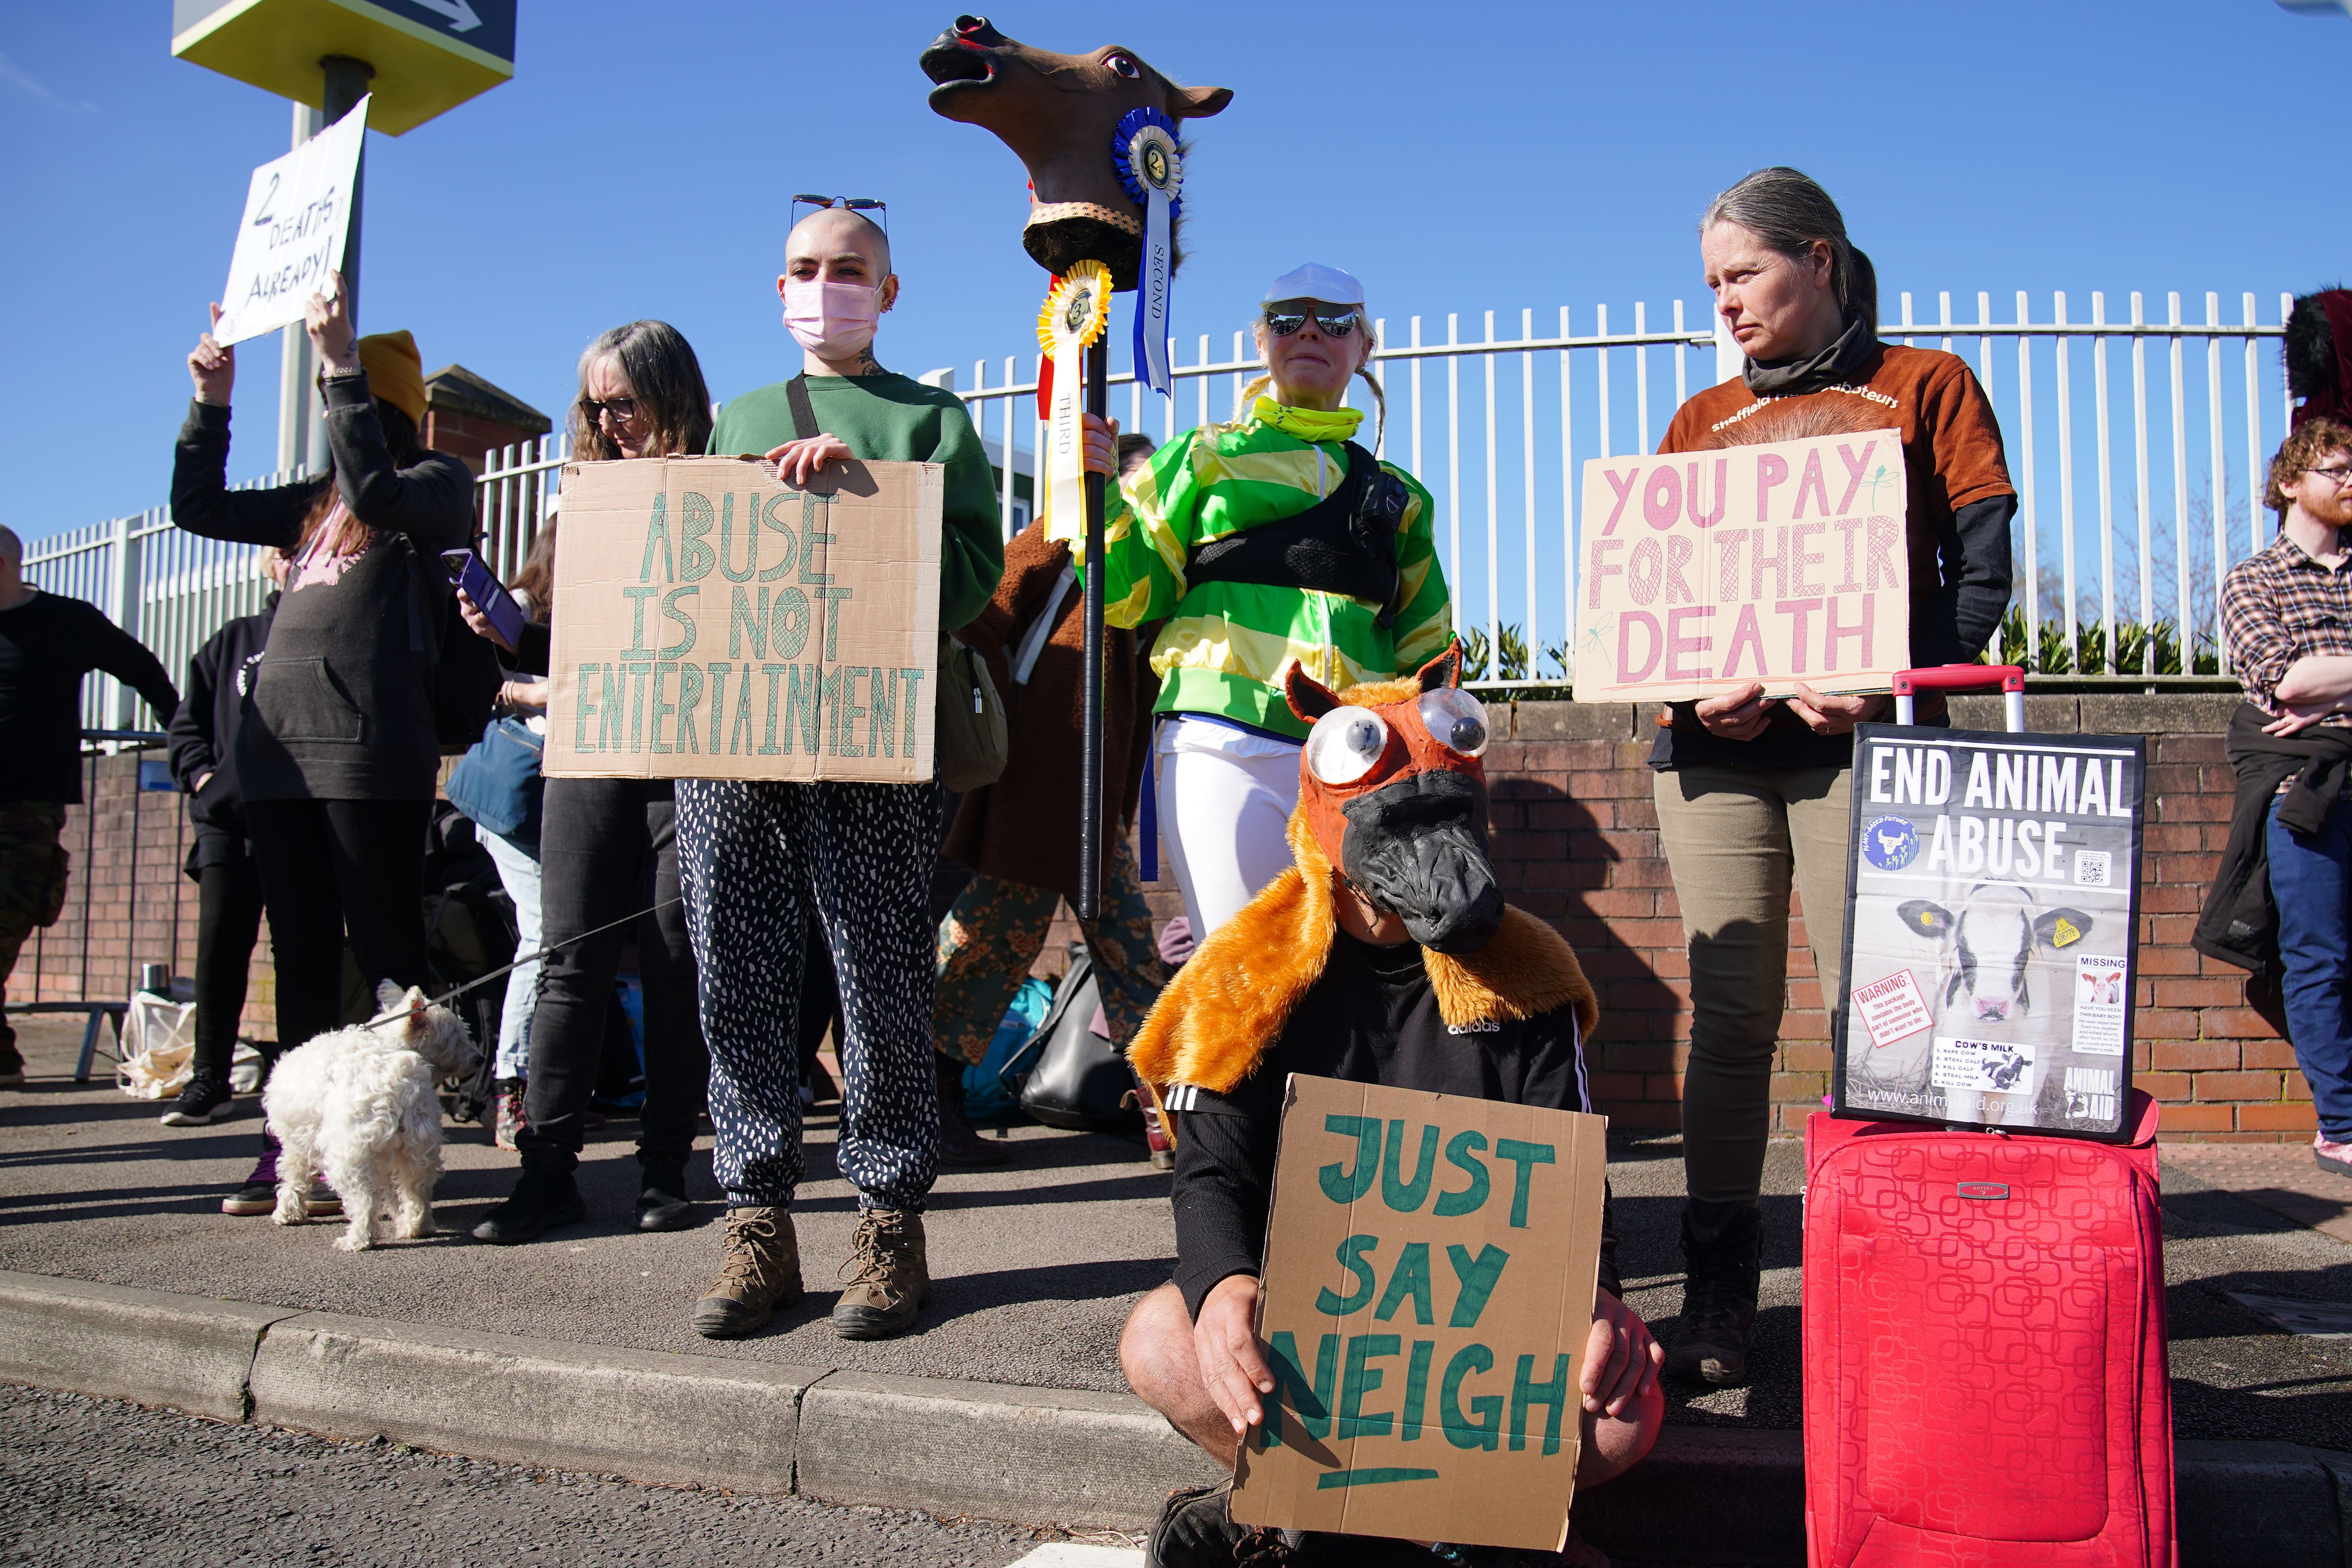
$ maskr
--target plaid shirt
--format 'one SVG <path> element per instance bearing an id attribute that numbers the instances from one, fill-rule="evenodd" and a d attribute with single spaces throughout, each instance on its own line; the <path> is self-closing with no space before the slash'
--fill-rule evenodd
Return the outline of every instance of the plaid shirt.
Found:
<path id="1" fill-rule="evenodd" d="M 2315 559 L 2284 533 L 2270 546 L 2230 570 L 2221 597 L 2224 629 L 2231 658 L 2249 700 L 2273 716 L 2284 711 L 2273 694 L 2293 663 L 2307 655 L 2352 655 L 2352 563 L 2332 568 Z M 2321 722 L 2339 726 L 2352 725 L 2352 714 L 2332 714 Z"/>

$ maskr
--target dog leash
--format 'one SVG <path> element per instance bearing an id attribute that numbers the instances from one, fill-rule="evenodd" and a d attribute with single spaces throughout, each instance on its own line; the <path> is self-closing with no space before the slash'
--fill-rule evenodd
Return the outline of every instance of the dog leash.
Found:
<path id="1" fill-rule="evenodd" d="M 682 895 L 664 900 L 602 926 L 551 944 L 531 954 L 519 958 L 501 968 L 485 973 L 438 996 L 426 998 L 425 1007 L 445 1005 L 468 992 L 529 963 L 538 962 L 569 946 L 639 920 L 683 901 Z M 405 1009 L 370 1019 L 362 1027 L 372 1029 L 413 1016 L 413 1011 Z"/>

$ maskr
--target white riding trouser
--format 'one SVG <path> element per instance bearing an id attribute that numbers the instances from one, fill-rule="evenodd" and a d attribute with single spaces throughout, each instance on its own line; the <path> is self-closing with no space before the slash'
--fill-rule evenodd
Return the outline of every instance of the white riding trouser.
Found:
<path id="1" fill-rule="evenodd" d="M 1293 863 L 1286 829 L 1298 801 L 1301 744 L 1214 721 L 1179 715 L 1160 721 L 1155 743 L 1159 826 L 1196 942 L 1233 917 L 1264 887 Z"/>

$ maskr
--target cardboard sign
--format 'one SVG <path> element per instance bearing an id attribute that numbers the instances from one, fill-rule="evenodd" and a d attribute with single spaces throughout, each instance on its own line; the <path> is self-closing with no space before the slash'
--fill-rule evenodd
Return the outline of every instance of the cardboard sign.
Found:
<path id="1" fill-rule="evenodd" d="M 2126 1136 L 2145 741 L 2079 735 L 2011 734 L 1864 724 L 1856 730 L 1844 995 L 1833 1016 L 1832 1104 L 1839 1113 L 2120 1138 Z"/>
<path id="2" fill-rule="evenodd" d="M 224 313 L 213 331 L 217 342 L 230 345 L 302 321 L 308 298 L 328 287 L 328 275 L 342 268 L 370 100 L 364 98 L 347 115 L 289 153 L 254 171 L 221 302 Z"/>
<path id="3" fill-rule="evenodd" d="M 1247 1524 L 1556 1551 L 1564 1543 L 1580 1443 L 1582 1357 L 1596 1289 L 1605 1169 L 1605 1118 L 1297 1075 L 1288 1079 L 1264 1270 L 1259 1334 L 1268 1346 L 1278 1388 L 1238 1462 L 1231 1516 Z"/>
<path id="4" fill-rule="evenodd" d="M 563 470 L 548 731 L 541 770 L 550 776 L 915 783 L 932 778 L 943 468 L 937 464 L 863 461 L 828 467 L 805 492 L 778 481 L 769 465 L 730 457 L 577 463 Z"/>
<path id="5" fill-rule="evenodd" d="M 1791 694 L 1800 681 L 1827 694 L 1888 689 L 1893 673 L 1909 666 L 1906 485 L 1899 435 L 1892 430 L 1654 457 L 1593 459 L 1585 464 L 1574 691 L 1578 700 L 1692 700 L 1761 680 L 1769 697 Z"/>

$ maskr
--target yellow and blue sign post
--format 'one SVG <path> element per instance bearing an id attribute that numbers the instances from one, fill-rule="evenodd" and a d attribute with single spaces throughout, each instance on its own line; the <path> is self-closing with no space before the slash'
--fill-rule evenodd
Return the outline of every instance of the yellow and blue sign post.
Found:
<path id="1" fill-rule="evenodd" d="M 512 78 L 519 0 L 173 0 L 172 54 L 294 101 L 293 143 L 298 146 L 369 97 L 369 127 L 396 137 Z M 311 386 L 309 344 L 299 328 L 286 330 L 280 374 L 279 468 L 322 468 L 326 460 L 324 427 Z M 352 194 L 342 270 L 353 321 L 357 321 L 362 166 Z"/>

